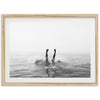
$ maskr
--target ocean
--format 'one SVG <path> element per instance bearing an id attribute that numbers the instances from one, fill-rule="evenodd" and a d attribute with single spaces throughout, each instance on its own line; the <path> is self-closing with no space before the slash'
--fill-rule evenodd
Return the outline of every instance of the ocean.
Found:
<path id="1" fill-rule="evenodd" d="M 45 61 L 45 55 L 41 54 L 33 53 L 29 53 L 31 54 L 14 54 L 10 56 L 10 77 L 13 78 L 89 78 L 90 76 L 90 72 L 91 66 L 90 61 L 91 63 L 90 59 L 90 55 L 88 54 L 57 54 L 55 61 L 56 64 L 54 65 L 52 64 L 51 59 L 52 59 L 52 55 L 50 55 L 51 58 L 49 58 L 50 65 L 48 66 L 46 66 Z M 38 63 L 35 62 L 37 61 Z"/>

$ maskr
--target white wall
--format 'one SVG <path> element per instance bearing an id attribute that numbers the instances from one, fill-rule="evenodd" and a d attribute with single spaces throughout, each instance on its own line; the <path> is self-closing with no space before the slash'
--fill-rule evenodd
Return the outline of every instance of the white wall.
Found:
<path id="1" fill-rule="evenodd" d="M 95 100 L 100 100 L 100 86 L 25 86 L 27 87 L 23 86 L 1 86 L 0 84 L 0 100 L 92 100 L 97 99 Z M 57 14 L 77 14 L 77 13 L 82 14 L 86 14 L 93 13 L 100 14 L 100 4 L 99 0 L 25 0 L 0 0 L 0 14 L 7 13 L 23 14 L 50 14 L 48 13 Z M 0 30 L 1 32 L 1 28 Z M 1 46 L 1 42 L 0 44 Z M 1 76 L 1 72 L 0 74 Z M 1 78 L 0 80 L 1 82 Z"/>

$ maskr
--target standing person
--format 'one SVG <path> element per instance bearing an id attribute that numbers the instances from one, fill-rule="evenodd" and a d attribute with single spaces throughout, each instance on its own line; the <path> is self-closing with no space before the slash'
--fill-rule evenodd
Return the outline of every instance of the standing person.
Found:
<path id="1" fill-rule="evenodd" d="M 55 64 L 55 59 L 56 53 L 56 49 L 54 49 L 54 53 L 52 61 L 52 64 Z"/>

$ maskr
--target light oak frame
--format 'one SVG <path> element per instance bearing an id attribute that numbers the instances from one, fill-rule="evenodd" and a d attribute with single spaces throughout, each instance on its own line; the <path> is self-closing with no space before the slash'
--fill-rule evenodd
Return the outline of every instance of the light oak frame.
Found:
<path id="1" fill-rule="evenodd" d="M 40 85 L 98 85 L 98 14 L 3 14 L 2 17 L 2 83 L 1 81 L 2 85 L 12 86 L 14 85 L 15 87 L 15 85 L 19 86 L 17 85 L 21 86 L 25 86 Z M 43 17 L 65 17 L 80 18 L 95 18 L 95 83 L 6 83 L 5 80 L 5 18 L 9 18 L 11 17 L 17 17 L 15 18 L 24 17 L 31 17 L 29 18 L 34 17 L 38 17 L 42 18 Z"/>

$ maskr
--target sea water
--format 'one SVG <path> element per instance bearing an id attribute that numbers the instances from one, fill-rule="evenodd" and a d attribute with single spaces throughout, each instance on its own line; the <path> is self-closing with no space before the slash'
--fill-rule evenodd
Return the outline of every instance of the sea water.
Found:
<path id="1" fill-rule="evenodd" d="M 63 54 L 57 54 L 56 57 L 55 62 L 59 61 L 62 62 L 58 65 L 61 67 L 56 66 L 56 68 L 52 70 L 50 70 L 50 74 L 52 74 L 51 77 L 62 78 L 71 78 L 76 77 L 76 78 L 80 77 L 82 78 L 86 78 L 90 77 L 90 72 L 91 66 L 90 61 L 91 63 L 90 59 L 90 55 L 88 54 L 65 54 L 61 53 Z M 10 57 L 10 77 L 13 78 L 37 78 L 35 77 L 42 78 L 47 78 L 48 76 L 48 75 L 45 68 L 46 68 L 45 64 L 43 65 L 36 65 L 35 62 L 37 60 L 41 60 L 45 61 L 45 55 L 43 54 L 32 53 L 28 54 L 24 53 L 26 54 L 12 54 Z M 49 57 L 49 62 L 52 63 L 51 61 L 52 57 L 52 54 L 50 59 Z"/>

